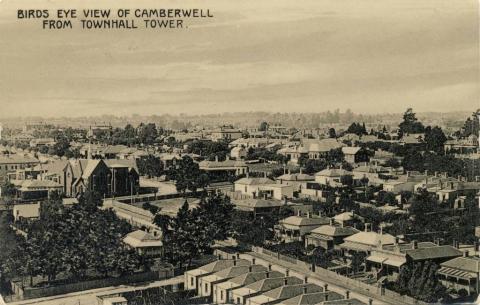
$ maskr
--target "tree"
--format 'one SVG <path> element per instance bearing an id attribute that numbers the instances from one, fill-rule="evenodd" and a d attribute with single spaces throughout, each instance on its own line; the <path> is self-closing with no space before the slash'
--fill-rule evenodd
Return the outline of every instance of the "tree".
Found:
<path id="1" fill-rule="evenodd" d="M 404 134 L 408 134 L 423 133 L 425 129 L 422 123 L 418 121 L 414 112 L 412 108 L 408 108 L 404 114 L 403 116 L 403 120 L 399 125 L 399 136 L 403 136 Z"/>
<path id="2" fill-rule="evenodd" d="M 177 191 L 185 194 L 188 190 L 194 192 L 201 188 L 205 188 L 209 183 L 208 175 L 200 171 L 198 164 L 193 161 L 189 156 L 184 156 L 177 164 L 177 168 L 170 170 L 169 175 L 169 179 L 175 180 Z"/>
<path id="3" fill-rule="evenodd" d="M 336 132 L 334 128 L 330 128 L 328 132 L 329 134 L 329 138 L 336 138 Z"/>
<path id="4" fill-rule="evenodd" d="M 367 131 L 364 123 L 362 124 L 354 122 L 349 127 L 348 126 L 347 133 L 352 133 L 358 135 L 358 136 L 367 135 L 368 133 Z"/>
<path id="5" fill-rule="evenodd" d="M 262 131 L 267 131 L 268 129 L 268 123 L 264 121 L 262 122 L 261 123 L 258 130 L 264 132 Z"/>
<path id="6" fill-rule="evenodd" d="M 431 261 L 427 261 L 420 263 L 407 263 L 400 268 L 399 276 L 393 286 L 394 290 L 402 294 L 407 294 L 415 298 L 425 302 L 432 303 L 438 302 L 447 297 L 446 288 L 439 282 L 437 275 L 438 265 Z"/>
<path id="7" fill-rule="evenodd" d="M 153 155 L 149 155 L 145 158 L 141 158 L 137 161 L 137 165 L 139 170 L 139 174 L 143 176 L 148 176 L 149 178 L 154 177 L 158 177 L 162 175 L 163 173 L 163 164 L 160 159 L 161 158 L 156 157 Z"/>
<path id="8" fill-rule="evenodd" d="M 439 154 L 443 153 L 444 149 L 444 144 L 447 140 L 446 136 L 445 135 L 440 127 L 436 126 L 432 128 L 429 125 L 425 130 L 425 136 L 426 148 L 428 151 L 432 151 L 438 154 Z"/>

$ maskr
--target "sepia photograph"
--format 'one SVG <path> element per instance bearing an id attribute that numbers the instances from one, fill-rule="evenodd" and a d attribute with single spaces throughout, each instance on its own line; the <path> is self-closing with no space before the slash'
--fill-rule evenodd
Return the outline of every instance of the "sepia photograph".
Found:
<path id="1" fill-rule="evenodd" d="M 480 9 L 476 0 L 0 0 L 0 305 L 387 305 L 480 304 Z"/>

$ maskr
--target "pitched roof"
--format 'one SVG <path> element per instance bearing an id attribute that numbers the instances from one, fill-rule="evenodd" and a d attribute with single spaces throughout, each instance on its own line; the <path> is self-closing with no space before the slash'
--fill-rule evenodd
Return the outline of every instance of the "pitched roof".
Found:
<path id="1" fill-rule="evenodd" d="M 243 285 L 247 285 L 261 280 L 267 278 L 267 274 L 266 270 L 261 272 L 251 272 L 240 275 L 230 280 L 232 282 L 236 284 Z M 269 271 L 268 277 L 272 278 L 276 278 L 285 276 L 283 274 L 277 271 Z"/>
<path id="2" fill-rule="evenodd" d="M 242 178 L 236 181 L 235 180 L 235 184 L 252 185 L 257 185 L 270 184 L 274 183 L 274 181 L 268 178 Z"/>
<path id="3" fill-rule="evenodd" d="M 323 288 L 311 283 L 295 285 L 288 285 L 279 287 L 265 293 L 264 294 L 265 296 L 279 300 L 288 299 L 303 293 L 305 287 L 307 292 L 308 293 L 319 292 L 323 292 Z"/>
<path id="4" fill-rule="evenodd" d="M 347 175 L 352 175 L 352 173 L 343 169 L 325 169 L 321 171 L 316 173 L 315 176 L 320 176 L 335 177 L 339 177 Z"/>
<path id="5" fill-rule="evenodd" d="M 276 178 L 277 182 L 278 180 L 293 181 L 312 181 L 315 179 L 314 176 L 302 173 L 295 173 L 293 174 L 285 174 L 280 176 Z"/>
<path id="6" fill-rule="evenodd" d="M 449 245 L 442 245 L 444 246 L 439 246 L 413 249 L 405 251 L 406 255 L 410 257 L 414 260 L 420 260 L 435 259 L 440 258 L 457 257 L 462 256 L 462 252 L 459 250 Z"/>
<path id="7" fill-rule="evenodd" d="M 156 237 L 149 233 L 142 230 L 136 230 L 126 235 L 124 239 L 123 238 L 123 242 L 135 248 L 146 247 L 159 247 L 163 245 L 163 244 L 159 237 Z"/>
<path id="8" fill-rule="evenodd" d="M 381 234 L 374 232 L 359 232 L 344 239 L 345 242 L 348 242 L 361 244 L 371 246 L 376 246 L 384 244 L 393 244 L 395 241 L 395 237 L 389 234 Z"/>
<path id="9" fill-rule="evenodd" d="M 253 266 L 241 265 L 237 266 L 235 265 L 220 271 L 214 274 L 222 278 L 230 278 L 235 277 L 242 274 L 250 272 L 255 272 L 265 271 L 268 269 L 267 268 L 261 265 L 251 265 Z M 251 267 L 251 271 L 250 270 Z"/>
<path id="10" fill-rule="evenodd" d="M 328 300 L 339 300 L 344 298 L 343 296 L 337 293 L 332 291 L 323 292 L 315 292 L 311 293 L 307 291 L 307 293 L 305 294 L 301 294 L 294 297 L 286 300 L 281 303 L 283 305 L 306 305 L 317 304 L 322 302 L 325 301 L 327 294 L 328 296 Z"/>
<path id="11" fill-rule="evenodd" d="M 264 291 L 268 291 L 270 290 L 278 287 L 284 285 L 285 281 L 286 278 L 287 280 L 287 285 L 301 284 L 303 281 L 295 277 L 290 276 L 290 277 L 267 278 L 256 282 L 251 284 L 247 286 L 244 287 L 246 288 L 257 292 Z"/>
<path id="12" fill-rule="evenodd" d="M 353 155 L 357 153 L 362 148 L 358 147 L 342 147 L 342 152 L 345 154 Z"/>
<path id="13" fill-rule="evenodd" d="M 275 207 L 279 207 L 283 205 L 284 205 L 284 203 L 277 200 L 272 200 L 258 199 L 249 198 L 245 199 L 238 199 L 240 200 L 233 199 L 231 200 L 233 204 L 240 208 L 242 207 L 247 208 L 260 208 L 271 207 L 271 208 Z"/>
<path id="14" fill-rule="evenodd" d="M 440 264 L 442 267 L 446 267 L 460 270 L 468 272 L 480 273 L 480 258 L 478 257 L 458 257 L 453 259 L 452 259 Z"/>
<path id="15" fill-rule="evenodd" d="M 284 219 L 280 220 L 280 223 L 285 224 L 297 226 L 306 226 L 319 225 L 317 226 L 328 224 L 330 223 L 330 218 L 326 217 L 314 217 L 308 218 L 310 217 L 293 216 L 291 216 Z"/>
<path id="16" fill-rule="evenodd" d="M 214 272 L 222 270 L 230 267 L 234 264 L 233 260 L 225 260 L 221 259 L 223 260 L 218 260 L 211 263 L 198 268 L 206 272 Z M 246 266 L 251 265 L 249 261 L 243 259 L 239 259 L 236 263 L 238 266 L 241 265 Z"/>
<path id="17" fill-rule="evenodd" d="M 356 229 L 351 227 L 343 227 L 328 225 L 323 225 L 311 231 L 312 234 L 316 234 L 328 236 L 332 237 L 343 236 L 349 236 L 355 234 L 359 232 L 360 231 Z"/>
<path id="18" fill-rule="evenodd" d="M 85 179 L 86 179 L 92 175 L 96 168 L 101 162 L 101 160 L 94 159 L 90 159 L 89 161 L 88 159 L 87 165 L 82 174 L 82 178 Z"/>

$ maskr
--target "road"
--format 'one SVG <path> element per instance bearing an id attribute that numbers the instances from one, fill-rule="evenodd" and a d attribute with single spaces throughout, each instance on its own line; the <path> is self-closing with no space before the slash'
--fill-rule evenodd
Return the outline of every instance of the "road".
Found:
<path id="1" fill-rule="evenodd" d="M 127 285 L 123 285 L 111 287 L 107 287 L 89 290 L 54 296 L 35 299 L 25 300 L 7 303 L 9 305 L 31 305 L 35 304 L 42 305 L 96 305 L 98 304 L 96 296 L 105 295 L 145 289 L 149 288 L 181 283 L 184 281 L 184 276 L 181 275 L 176 277 L 165 280 L 157 281 L 150 283 L 141 284 L 133 286 Z M 2 304 L 0 298 L 0 304 Z"/>

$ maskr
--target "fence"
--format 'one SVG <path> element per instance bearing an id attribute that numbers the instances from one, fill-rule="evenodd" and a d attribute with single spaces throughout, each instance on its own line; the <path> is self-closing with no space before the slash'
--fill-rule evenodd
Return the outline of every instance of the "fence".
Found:
<path id="1" fill-rule="evenodd" d="M 426 305 L 426 303 L 405 295 L 401 295 L 393 291 L 381 287 L 370 285 L 360 281 L 349 278 L 318 266 L 315 266 L 315 274 L 322 278 L 328 278 L 330 282 L 336 283 L 345 287 L 356 288 L 362 291 L 368 292 L 377 298 L 381 299 L 384 297 L 390 298 L 408 304 Z M 287 263 L 294 264 L 303 269 L 313 272 L 310 264 L 300 260 L 284 255 L 259 247 L 252 247 L 252 252 L 263 254 Z"/>
<path id="2" fill-rule="evenodd" d="M 23 287 L 21 282 L 12 282 L 12 289 L 20 298 L 25 299 L 45 297 L 92 289 L 111 286 L 140 282 L 145 282 L 159 279 L 159 272 L 149 271 L 151 272 L 146 272 L 129 275 L 116 278 L 109 278 L 85 281 L 81 282 L 65 284 L 56 286 L 32 288 L 33 287 Z"/>

